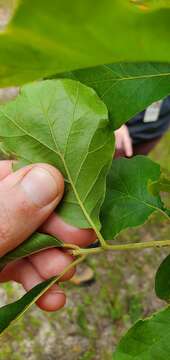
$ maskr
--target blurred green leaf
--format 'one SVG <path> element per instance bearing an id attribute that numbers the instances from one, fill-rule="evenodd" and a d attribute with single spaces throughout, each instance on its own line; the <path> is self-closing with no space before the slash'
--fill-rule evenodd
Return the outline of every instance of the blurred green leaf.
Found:
<path id="1" fill-rule="evenodd" d="M 131 1 L 117 0 L 94 0 L 93 3 L 89 0 L 82 2 L 75 0 L 71 2 L 68 0 L 50 1 L 40 0 L 24 0 L 19 3 L 18 8 L 7 30 L 0 35 L 0 86 L 16 85 L 57 73 L 108 63 L 144 61 L 166 62 L 170 62 L 169 32 L 170 10 L 166 9 L 160 11 L 146 12 L 141 8 L 137 12 L 134 5 Z"/>
<path id="2" fill-rule="evenodd" d="M 148 185 L 148 189 L 153 195 L 157 195 L 161 192 L 166 192 L 170 193 L 170 180 L 161 176 L 159 180 L 157 181 L 150 181 Z"/>
<path id="3" fill-rule="evenodd" d="M 170 6 L 170 0 L 128 0 L 132 3 L 140 10 L 147 11 L 151 11 L 163 8 L 169 8 Z"/>
<path id="4" fill-rule="evenodd" d="M 154 102 L 170 94 L 170 65 L 154 63 L 141 63 L 135 64 L 131 63 L 120 63 L 118 64 L 103 65 L 97 67 L 79 70 L 58 75 L 58 77 L 69 78 L 76 80 L 78 80 L 88 86 L 93 87 L 106 105 L 109 111 L 110 118 L 112 122 L 114 129 L 119 128 L 122 124 L 126 122 L 139 112 L 147 108 L 147 106 Z"/>

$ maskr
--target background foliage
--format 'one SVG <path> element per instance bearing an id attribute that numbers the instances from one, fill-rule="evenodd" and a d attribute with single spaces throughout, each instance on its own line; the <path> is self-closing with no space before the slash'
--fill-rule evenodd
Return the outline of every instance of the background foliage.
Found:
<path id="1" fill-rule="evenodd" d="M 169 42 L 169 35 L 167 29 L 169 29 L 169 10 L 167 11 L 166 6 L 169 5 L 169 1 L 161 2 L 159 4 L 160 11 L 155 11 L 152 0 L 149 6 L 151 11 L 145 11 L 145 8 L 136 6 L 135 2 L 128 0 L 104 0 L 94 0 L 92 5 L 90 0 L 81 3 L 77 0 L 71 2 L 68 0 L 50 1 L 40 0 L 25 0 L 17 3 L 20 5 L 7 31 L 1 34 L 0 39 L 1 56 L 0 59 L 0 85 L 4 86 L 21 84 L 36 79 L 55 73 L 108 63 L 127 61 L 149 61 L 168 62 L 170 57 Z"/>

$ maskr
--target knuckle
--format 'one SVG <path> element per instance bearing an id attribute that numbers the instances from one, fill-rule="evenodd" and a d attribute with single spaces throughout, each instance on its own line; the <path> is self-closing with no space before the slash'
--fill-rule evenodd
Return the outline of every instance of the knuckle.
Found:
<path id="1" fill-rule="evenodd" d="M 11 220 L 10 215 L 8 209 L 3 205 L 5 204 L 1 203 L 0 224 L 0 242 L 9 242 L 7 241 L 11 240 L 12 234 Z"/>
<path id="2" fill-rule="evenodd" d="M 10 227 L 8 223 L 2 219 L 1 218 L 0 229 L 0 242 L 3 243 L 1 242 L 6 242 L 8 243 L 11 239 L 12 235 Z"/>
<path id="3" fill-rule="evenodd" d="M 42 268 L 41 275 L 46 279 L 50 278 L 50 277 L 58 275 L 58 276 L 65 270 L 67 266 L 71 264 L 72 260 L 72 258 L 68 255 L 67 257 L 67 254 L 57 254 L 53 260 L 54 261 L 50 261 Z M 61 277 L 61 281 L 64 281 L 70 279 L 74 274 L 75 270 L 72 268 L 71 268 Z"/>

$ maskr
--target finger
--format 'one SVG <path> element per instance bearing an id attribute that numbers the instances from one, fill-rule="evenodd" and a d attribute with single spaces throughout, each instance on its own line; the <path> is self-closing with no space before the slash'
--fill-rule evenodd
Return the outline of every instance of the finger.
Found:
<path id="1" fill-rule="evenodd" d="M 0 163 L 0 181 L 4 179 L 6 177 L 11 173 L 13 172 L 12 165 L 13 165 L 13 161 L 11 160 L 1 160 Z"/>
<path id="2" fill-rule="evenodd" d="M 125 154 L 127 157 L 131 157 L 133 154 L 133 148 L 131 139 L 128 133 L 126 133 L 125 135 L 124 133 L 123 145 L 124 143 L 123 147 L 124 147 Z"/>
<path id="3" fill-rule="evenodd" d="M 60 289 L 57 285 L 53 285 L 36 303 L 42 309 L 48 311 L 54 311 L 59 309 L 64 306 L 66 300 L 64 292 L 60 290 Z M 20 279 L 19 279 L 26 291 L 28 291 L 38 284 L 44 280 L 39 274 L 28 260 L 24 260 L 24 266 L 22 263 L 22 271 L 20 274 Z"/>
<path id="4" fill-rule="evenodd" d="M 36 270 L 32 264 L 26 259 L 17 262 L 9 265 L 1 272 L 0 277 L 1 282 L 12 280 L 22 284 L 26 291 L 31 290 L 35 286 L 44 281 L 44 278 L 40 276 L 40 275 Z M 66 299 L 64 292 L 60 289 L 58 285 L 53 285 L 45 294 L 41 296 L 39 300 L 35 303 L 42 309 L 46 311 L 55 311 L 59 309 L 65 305 Z"/>
<path id="5" fill-rule="evenodd" d="M 41 231 L 48 233 L 54 236 L 67 243 L 73 243 L 78 246 L 85 247 L 89 245 L 95 241 L 96 237 L 95 232 L 91 229 L 79 229 L 75 227 L 65 223 L 57 214 L 53 213 L 44 224 L 41 228 Z M 12 172 L 12 161 L 1 161 L 0 164 L 0 181 L 1 179 L 1 173 L 3 178 L 8 175 Z"/>
<path id="6" fill-rule="evenodd" d="M 65 306 L 66 301 L 66 297 L 64 293 L 60 288 L 58 285 L 54 285 L 41 297 L 40 298 L 36 303 L 41 309 L 49 312 L 53 312 L 58 310 Z"/>
<path id="7" fill-rule="evenodd" d="M 46 222 L 42 225 L 41 230 L 42 231 L 49 234 L 54 236 L 67 243 L 71 243 L 82 247 L 86 247 L 92 243 L 96 240 L 96 235 L 93 229 L 80 229 L 70 225 L 64 222 L 57 214 L 53 213 L 52 213 Z"/>
<path id="8" fill-rule="evenodd" d="M 115 130 L 115 148 L 119 150 L 122 149 L 123 143 L 123 137 L 121 131 L 117 130 L 116 132 Z"/>
<path id="9" fill-rule="evenodd" d="M 29 259 L 32 264 L 36 270 L 42 278 L 47 279 L 54 276 L 59 275 L 64 271 L 64 269 L 72 263 L 74 259 L 71 255 L 58 249 L 54 248 L 55 249 L 50 249 L 42 251 L 29 257 Z M 61 279 L 61 281 L 65 281 L 70 279 L 74 274 L 75 273 L 75 269 L 71 268 L 67 273 L 65 273 Z"/>
<path id="10" fill-rule="evenodd" d="M 62 176 L 56 168 L 46 164 L 35 164 L 21 169 L 16 172 L 9 175 L 0 182 L 0 256 L 3 256 L 7 252 L 11 250 L 17 246 L 34 232 L 49 216 L 62 198 L 64 187 L 64 182 Z"/>

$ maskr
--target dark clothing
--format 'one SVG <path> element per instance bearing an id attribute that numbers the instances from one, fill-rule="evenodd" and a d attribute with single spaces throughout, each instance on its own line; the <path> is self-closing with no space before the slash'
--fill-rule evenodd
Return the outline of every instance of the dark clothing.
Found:
<path id="1" fill-rule="evenodd" d="M 142 112 L 137 115 L 125 125 L 129 126 L 128 127 L 130 135 L 133 141 L 134 145 L 142 143 L 151 141 L 155 139 L 159 139 L 166 131 L 170 126 L 170 96 L 169 96 L 162 102 L 159 115 L 157 120 L 149 122 L 149 121 L 145 122 L 144 120 L 145 116 L 145 112 L 148 110 Z"/>
<path id="2" fill-rule="evenodd" d="M 160 141 L 161 137 L 151 140 L 147 141 L 143 141 L 142 143 L 134 144 L 133 145 L 133 156 L 138 155 L 148 155 L 157 144 Z M 115 151 L 114 158 L 126 157 L 126 156 L 123 150 L 118 150 L 116 149 Z"/>
<path id="3" fill-rule="evenodd" d="M 157 138 L 156 138 L 152 140 L 146 141 L 142 143 L 136 144 L 133 145 L 133 156 L 138 155 L 148 155 L 155 147 L 159 142 L 161 139 L 161 137 Z"/>

